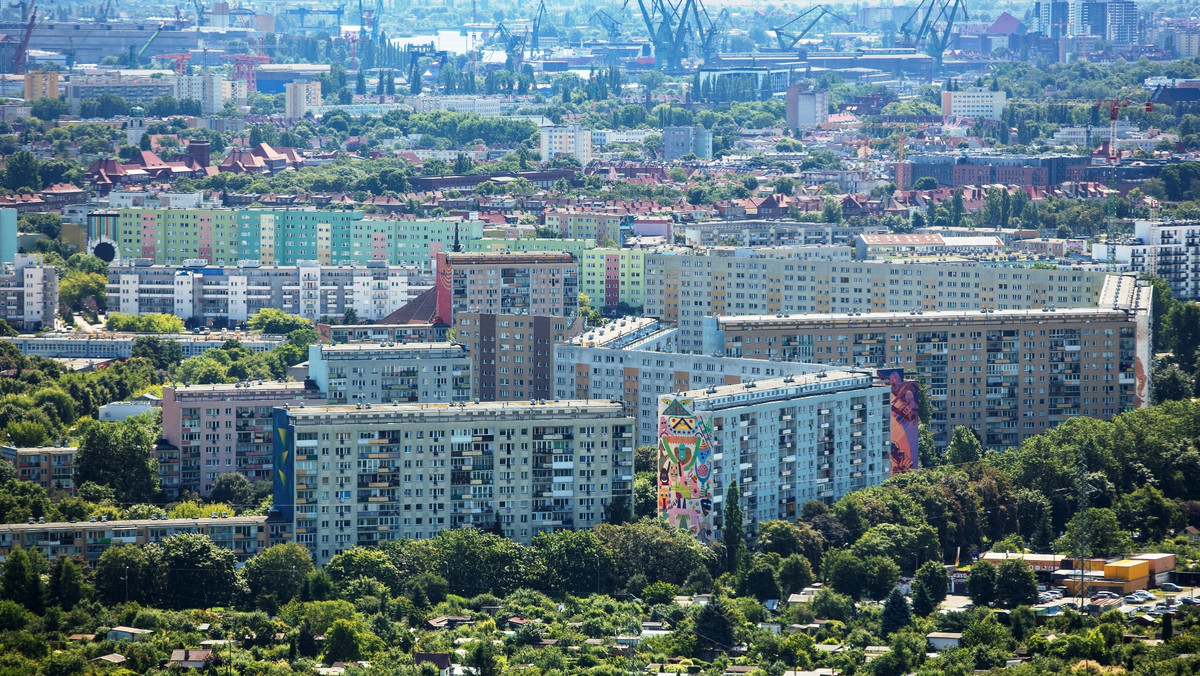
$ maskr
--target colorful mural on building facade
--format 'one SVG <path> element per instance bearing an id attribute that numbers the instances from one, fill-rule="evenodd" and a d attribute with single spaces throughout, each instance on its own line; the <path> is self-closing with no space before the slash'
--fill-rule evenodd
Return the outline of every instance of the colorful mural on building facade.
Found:
<path id="1" fill-rule="evenodd" d="M 917 468 L 919 455 L 919 423 L 918 382 L 910 380 L 904 380 L 904 369 L 887 369 L 877 371 L 877 376 L 891 386 L 891 419 L 890 436 L 891 476 L 901 474 Z"/>
<path id="2" fill-rule="evenodd" d="M 714 450 L 709 423 L 693 413 L 693 399 L 664 396 L 659 398 L 658 461 L 659 472 L 658 487 L 658 514 L 671 524 L 689 531 L 702 542 L 710 542 L 713 536 L 713 479 L 716 469 L 713 459 Z"/>

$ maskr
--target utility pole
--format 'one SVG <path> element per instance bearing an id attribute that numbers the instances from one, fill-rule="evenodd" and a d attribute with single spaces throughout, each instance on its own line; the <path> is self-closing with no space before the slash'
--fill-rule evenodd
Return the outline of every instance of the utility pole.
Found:
<path id="1" fill-rule="evenodd" d="M 1084 609 L 1086 594 L 1086 575 L 1085 558 L 1087 554 L 1087 524 L 1089 504 L 1089 495 L 1091 488 L 1087 480 L 1087 467 L 1086 456 L 1081 454 L 1079 465 L 1078 511 L 1077 516 L 1079 529 L 1078 536 L 1078 562 L 1080 573 L 1080 611 Z"/>
<path id="2" fill-rule="evenodd" d="M 129 566 L 125 566 L 125 573 L 122 579 L 124 580 L 125 584 L 125 603 L 127 604 L 129 600 Z"/>

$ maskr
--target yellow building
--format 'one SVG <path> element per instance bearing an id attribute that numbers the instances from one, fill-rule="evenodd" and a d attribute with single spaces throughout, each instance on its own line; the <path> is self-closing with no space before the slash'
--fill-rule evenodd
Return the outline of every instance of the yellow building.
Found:
<path id="1" fill-rule="evenodd" d="M 47 71 L 38 70 L 29 72 L 24 75 L 24 97 L 27 102 L 31 102 L 41 98 L 58 98 L 60 94 L 59 85 L 59 73 L 55 71 Z"/>

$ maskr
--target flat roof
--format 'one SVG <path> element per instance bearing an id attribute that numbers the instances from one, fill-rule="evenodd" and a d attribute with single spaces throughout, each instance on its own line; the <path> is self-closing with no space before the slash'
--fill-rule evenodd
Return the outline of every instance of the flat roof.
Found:
<path id="1" fill-rule="evenodd" d="M 822 314 L 818 313 L 808 314 L 802 313 L 779 316 L 767 315 L 722 316 L 717 318 L 721 325 L 793 324 L 804 322 L 817 324 L 840 323 L 864 323 L 902 320 L 920 322 L 964 321 L 971 322 L 1018 318 L 1039 319 L 1069 319 L 1075 316 L 1093 318 L 1102 318 L 1108 316 L 1123 318 L 1127 315 L 1126 311 L 1092 307 L 1078 308 L 1057 308 L 1052 311 L 1041 309 L 1026 309 L 990 310 L 986 313 L 979 310 L 941 311 L 923 311 L 917 314 L 906 312 L 881 312 L 856 314 L 840 313 Z"/>
<path id="2" fill-rule="evenodd" d="M 530 401 L 511 401 L 447 403 L 418 403 L 355 405 L 344 404 L 332 405 L 293 406 L 288 409 L 291 416 L 309 418 L 334 414 L 395 414 L 448 413 L 457 412 L 465 415 L 473 412 L 486 413 L 511 412 L 516 411 L 538 413 L 545 411 L 561 411 L 584 409 L 623 412 L 623 403 L 598 400 L 538 400 L 537 404 Z"/>
<path id="3" fill-rule="evenodd" d="M 244 516 L 213 517 L 209 516 L 193 519 L 149 519 L 94 521 L 87 520 L 71 522 L 63 522 L 0 524 L 0 531 L 28 531 L 59 530 L 81 528 L 100 528 L 123 529 L 153 527 L 176 528 L 202 525 L 207 526 L 219 524 L 246 525 L 265 523 L 268 517 L 264 515 L 248 515 Z"/>
<path id="4" fill-rule="evenodd" d="M 322 353 L 377 353 L 391 351 L 411 352 L 440 350 L 466 352 L 465 347 L 457 343 L 445 342 L 394 342 L 388 341 L 387 345 L 379 343 L 363 342 L 331 344 L 323 344 L 319 346 Z"/>

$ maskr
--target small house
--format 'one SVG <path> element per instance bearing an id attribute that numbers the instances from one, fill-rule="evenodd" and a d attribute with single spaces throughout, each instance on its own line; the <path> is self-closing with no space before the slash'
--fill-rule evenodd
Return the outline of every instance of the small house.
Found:
<path id="1" fill-rule="evenodd" d="M 450 676 L 452 662 L 450 653 L 432 653 L 418 652 L 414 654 L 414 664 L 418 667 L 425 663 L 433 664 L 438 671 L 439 676 Z"/>
<path id="2" fill-rule="evenodd" d="M 926 637 L 930 645 L 938 652 L 961 647 L 962 632 L 930 632 Z"/>
<path id="3" fill-rule="evenodd" d="M 137 641 L 148 637 L 155 632 L 151 630 L 122 626 L 118 626 L 110 629 L 106 635 L 106 639 L 114 641 Z"/>

